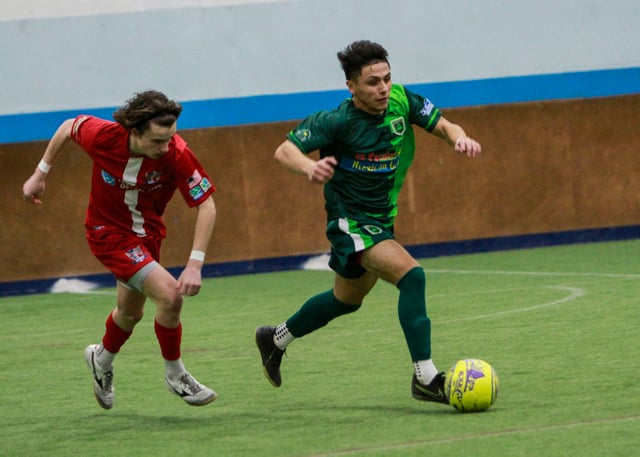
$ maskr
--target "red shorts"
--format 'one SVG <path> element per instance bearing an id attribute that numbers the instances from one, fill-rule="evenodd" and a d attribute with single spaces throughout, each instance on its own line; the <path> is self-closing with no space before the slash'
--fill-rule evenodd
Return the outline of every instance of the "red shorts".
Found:
<path id="1" fill-rule="evenodd" d="M 127 283 L 137 272 L 148 264 L 155 261 L 159 262 L 161 240 L 149 236 L 145 237 L 139 237 L 132 233 L 111 230 L 103 228 L 87 228 L 86 236 L 91 251 L 96 258 L 122 282 Z"/>

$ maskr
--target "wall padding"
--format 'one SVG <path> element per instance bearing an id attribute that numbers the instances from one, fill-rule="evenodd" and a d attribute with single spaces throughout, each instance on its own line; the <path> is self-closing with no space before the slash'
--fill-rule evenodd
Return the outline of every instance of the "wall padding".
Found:
<path id="1" fill-rule="evenodd" d="M 439 139 L 418 131 L 416 158 L 400 198 L 400 214 L 396 225 L 397 238 L 406 245 L 601 227 L 640 224 L 640 191 L 638 147 L 640 143 L 639 94 L 621 97 L 490 106 L 445 110 L 445 117 L 459 124 L 483 145 L 483 156 L 475 160 L 458 156 Z M 214 195 L 218 211 L 218 219 L 206 261 L 212 263 L 327 252 L 329 246 L 324 236 L 324 216 L 321 186 L 310 184 L 304 176 L 289 173 L 273 160 L 273 151 L 295 123 L 278 123 L 180 131 L 209 172 L 219 191 Z M 43 206 L 34 207 L 23 202 L 20 188 L 42 155 L 46 142 L 0 145 L 1 183 L 0 282 L 106 272 L 90 254 L 84 236 L 83 224 L 90 180 L 90 158 L 72 143 L 50 172 Z M 162 249 L 163 263 L 169 266 L 183 265 L 190 251 L 195 210 L 187 208 L 177 193 L 165 216 L 169 232 Z"/>

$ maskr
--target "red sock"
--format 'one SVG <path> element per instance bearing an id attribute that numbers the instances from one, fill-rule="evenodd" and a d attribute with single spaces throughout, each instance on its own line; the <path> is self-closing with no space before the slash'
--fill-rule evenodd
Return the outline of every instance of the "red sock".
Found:
<path id="1" fill-rule="evenodd" d="M 181 347 L 182 327 L 181 323 L 175 328 L 168 328 L 161 325 L 155 320 L 154 325 L 155 332 L 160 345 L 162 355 L 164 359 L 169 361 L 178 360 L 181 355 Z"/>
<path id="2" fill-rule="evenodd" d="M 102 340 L 102 344 L 106 350 L 114 354 L 118 353 L 120 349 L 131 335 L 133 332 L 128 332 L 120 328 L 114 321 L 112 316 L 113 312 L 108 315 L 108 317 L 105 324 L 106 330 Z"/>

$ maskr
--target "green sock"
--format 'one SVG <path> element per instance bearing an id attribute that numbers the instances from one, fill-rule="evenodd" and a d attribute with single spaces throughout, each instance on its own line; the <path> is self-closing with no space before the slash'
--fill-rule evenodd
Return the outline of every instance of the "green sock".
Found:
<path id="1" fill-rule="evenodd" d="M 286 321 L 287 327 L 292 335 L 297 338 L 301 337 L 318 329 L 326 325 L 333 319 L 342 315 L 357 311 L 361 305 L 352 305 L 341 302 L 335 298 L 332 290 L 315 295 L 306 301 L 299 310 Z"/>
<path id="2" fill-rule="evenodd" d="M 398 313 L 401 326 L 403 330 L 412 360 L 413 361 L 426 360 L 431 358 L 431 324 L 426 312 L 426 301 L 425 297 L 426 287 L 426 277 L 422 267 L 415 267 L 405 274 L 398 283 L 396 287 L 400 290 L 398 305 Z"/>

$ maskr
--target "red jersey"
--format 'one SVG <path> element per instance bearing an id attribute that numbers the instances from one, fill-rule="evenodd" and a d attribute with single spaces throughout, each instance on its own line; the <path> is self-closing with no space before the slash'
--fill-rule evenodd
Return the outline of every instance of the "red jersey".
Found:
<path id="1" fill-rule="evenodd" d="M 195 207 L 204 201 L 215 191 L 215 187 L 184 139 L 175 133 L 169 144 L 169 151 L 158 159 L 132 155 L 129 150 L 129 132 L 117 123 L 90 116 L 82 115 L 76 118 L 72 127 L 71 138 L 86 151 L 93 161 L 91 192 L 85 222 L 87 229 L 123 230 L 134 233 L 140 237 L 150 236 L 162 240 L 166 235 L 166 227 L 161 217 L 177 188 L 190 208 Z"/>

